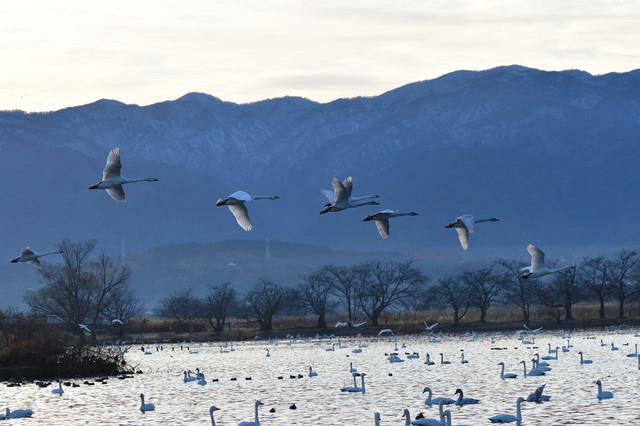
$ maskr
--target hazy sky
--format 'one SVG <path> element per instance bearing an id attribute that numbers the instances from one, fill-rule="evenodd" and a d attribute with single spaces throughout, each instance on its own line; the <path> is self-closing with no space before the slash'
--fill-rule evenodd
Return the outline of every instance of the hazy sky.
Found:
<path id="1" fill-rule="evenodd" d="M 485 69 L 501 65 L 518 64 L 547 70 L 580 69 L 596 74 L 628 71 L 640 67 L 640 6 L 637 0 L 338 0 L 152 0 L 25 0 L 0 3 L 0 110 L 17 109 L 44 111 L 88 103 L 104 98 L 143 105 L 176 98 L 193 91 L 208 93 L 227 101 L 242 103 L 288 95 L 303 96 L 322 103 L 344 97 L 376 95 L 411 82 L 429 79 L 460 69 Z"/>

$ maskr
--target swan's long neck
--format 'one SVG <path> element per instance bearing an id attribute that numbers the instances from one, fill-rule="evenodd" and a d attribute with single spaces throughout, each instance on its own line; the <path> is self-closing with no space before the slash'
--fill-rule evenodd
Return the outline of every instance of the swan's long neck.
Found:
<path id="1" fill-rule="evenodd" d="M 553 272 L 557 272 L 569 269 L 575 268 L 576 267 L 572 265 L 569 265 L 565 266 L 553 269 L 549 269 L 549 271 L 553 273 Z"/>
<path id="2" fill-rule="evenodd" d="M 259 405 L 257 402 L 255 405 L 255 414 L 254 419 L 255 423 L 259 425 L 260 424 L 259 420 L 258 409 Z"/>
<path id="3" fill-rule="evenodd" d="M 358 197 L 350 197 L 350 201 L 353 202 L 355 202 L 371 198 L 379 198 L 379 195 L 375 194 L 369 194 L 369 195 Z"/>
<path id="4" fill-rule="evenodd" d="M 501 378 L 504 378 L 504 374 L 505 368 L 504 364 L 501 364 L 501 375 L 500 373 Z"/>
<path id="5" fill-rule="evenodd" d="M 602 392 L 602 386 L 600 382 L 597 383 L 598 389 L 598 394 L 601 394 Z"/>
<path id="6" fill-rule="evenodd" d="M 157 179 L 151 177 L 139 178 L 128 178 L 122 177 L 123 181 L 122 183 L 132 183 L 136 182 L 149 181 L 149 182 L 153 181 L 157 181 Z"/>
<path id="7" fill-rule="evenodd" d="M 517 421 L 519 422 L 522 421 L 521 410 L 521 402 L 523 402 L 519 399 L 517 402 L 516 420 Z"/>
<path id="8" fill-rule="evenodd" d="M 214 410 L 212 408 L 210 411 L 211 424 L 212 426 L 216 426 L 214 418 L 214 412 L 213 414 Z"/>
<path id="9" fill-rule="evenodd" d="M 273 195 L 269 195 L 271 196 L 252 196 L 252 200 L 271 199 L 276 199 L 280 197 Z"/>
<path id="10" fill-rule="evenodd" d="M 410 426 L 411 424 L 411 420 L 410 413 L 408 409 L 405 409 L 404 412 L 405 422 L 405 426 Z"/>
<path id="11" fill-rule="evenodd" d="M 524 377 L 527 377 L 526 364 L 527 363 L 523 360 L 522 362 L 524 371 Z"/>
<path id="12" fill-rule="evenodd" d="M 52 254 L 58 254 L 61 252 L 57 250 L 54 251 L 50 251 L 42 253 L 38 253 L 39 256 L 44 256 Z"/>
<path id="13" fill-rule="evenodd" d="M 583 361 L 583 356 L 582 352 L 579 353 L 580 357 L 580 362 L 582 365 Z"/>
<path id="14" fill-rule="evenodd" d="M 364 379 L 365 374 L 363 373 L 361 376 L 361 382 L 362 392 L 365 393 L 365 377 Z"/>
<path id="15" fill-rule="evenodd" d="M 351 203 L 350 202 L 350 207 L 358 207 L 368 205 L 377 205 L 380 203 L 373 201 L 369 201 L 369 202 Z"/>

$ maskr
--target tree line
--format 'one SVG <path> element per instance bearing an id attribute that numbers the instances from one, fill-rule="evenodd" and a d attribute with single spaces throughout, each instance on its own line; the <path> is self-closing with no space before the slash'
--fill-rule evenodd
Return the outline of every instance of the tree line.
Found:
<path id="1" fill-rule="evenodd" d="M 522 259 L 498 259 L 483 267 L 467 270 L 432 281 L 412 260 L 400 261 L 373 259 L 352 265 L 323 265 L 299 277 L 294 286 L 286 286 L 263 277 L 257 278 L 254 286 L 245 292 L 239 292 L 229 283 L 209 285 L 205 294 L 195 294 L 191 288 L 178 289 L 165 297 L 154 309 L 159 316 L 176 322 L 181 331 L 188 331 L 196 320 L 206 320 L 215 332 L 222 332 L 233 317 L 255 322 L 264 332 L 273 329 L 273 319 L 281 315 L 302 316 L 313 315 L 317 328 L 327 328 L 327 316 L 334 314 L 344 315 L 349 325 L 364 318 L 369 326 L 377 326 L 383 313 L 394 311 L 415 311 L 433 308 L 452 313 L 453 323 L 458 323 L 472 310 L 479 313 L 480 321 L 485 321 L 489 310 L 494 306 L 509 305 L 519 308 L 522 321 L 530 321 L 532 306 L 542 306 L 554 319 L 573 319 L 573 305 L 582 302 L 598 302 L 600 318 L 605 318 L 605 303 L 617 300 L 619 317 L 624 317 L 626 305 L 640 296 L 640 253 L 634 250 L 621 250 L 610 256 L 584 257 L 577 267 L 537 279 L 521 279 L 521 268 L 527 265 Z M 63 240 L 56 246 L 62 253 L 62 264 L 43 264 L 40 287 L 26 292 L 23 298 L 33 314 L 45 316 L 83 339 L 88 335 L 93 339 L 98 328 L 113 327 L 112 331 L 122 333 L 127 319 L 140 316 L 143 305 L 130 284 L 132 272 L 130 267 L 119 263 L 102 252 L 96 254 L 96 241 L 74 242 Z"/>

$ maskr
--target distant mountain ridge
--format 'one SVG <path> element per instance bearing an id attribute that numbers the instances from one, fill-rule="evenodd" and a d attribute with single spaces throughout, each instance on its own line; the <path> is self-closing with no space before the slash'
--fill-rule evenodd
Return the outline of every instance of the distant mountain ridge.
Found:
<path id="1" fill-rule="evenodd" d="M 0 112 L 0 142 L 4 163 L 0 176 L 8 184 L 0 188 L 3 201 L 0 250 L 8 258 L 28 243 L 36 249 L 47 248 L 64 236 L 75 240 L 95 238 L 111 252 L 118 252 L 124 239 L 130 252 L 141 252 L 162 244 L 205 243 L 234 239 L 269 239 L 355 250 L 447 250 L 462 255 L 455 233 L 442 227 L 460 214 L 502 218 L 499 225 L 480 227 L 471 238 L 469 254 L 527 255 L 523 248 L 531 241 L 546 249 L 561 248 L 557 256 L 633 246 L 640 229 L 634 213 L 639 210 L 637 161 L 640 157 L 640 70 L 596 76 L 577 70 L 550 72 L 518 66 L 505 66 L 483 71 L 457 71 L 435 79 L 412 83 L 374 97 L 342 99 L 323 104 L 292 96 L 239 105 L 203 93 L 189 93 L 178 99 L 146 106 L 128 105 L 110 99 L 46 113 Z M 329 188 L 331 178 L 354 176 L 354 194 L 379 193 L 382 208 L 419 211 L 420 217 L 392 220 L 390 240 L 382 241 L 371 223 L 361 223 L 364 216 L 376 211 L 375 206 L 318 216 L 325 201 L 318 189 Z M 121 206 L 101 191 L 87 191 L 87 187 L 99 180 L 108 151 L 115 146 L 121 147 L 124 176 L 156 176 L 160 181 L 125 186 L 128 202 Z M 267 203 L 253 202 L 249 207 L 255 230 L 247 234 L 238 227 L 227 208 L 214 206 L 215 199 L 240 189 L 256 195 L 277 194 L 282 199 Z"/>

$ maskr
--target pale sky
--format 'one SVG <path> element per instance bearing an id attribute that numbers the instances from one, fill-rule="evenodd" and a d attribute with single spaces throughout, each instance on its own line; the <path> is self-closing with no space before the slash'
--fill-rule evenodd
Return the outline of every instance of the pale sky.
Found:
<path id="1" fill-rule="evenodd" d="M 516 64 L 547 70 L 580 69 L 595 74 L 629 71 L 640 67 L 640 3 L 636 0 L 300 0 L 25 0 L 0 2 L 0 110 L 49 111 L 88 103 L 104 98 L 141 105 L 175 99 L 189 92 L 204 92 L 232 102 L 243 103 L 290 95 L 304 97 L 321 102 L 353 96 L 374 96 L 411 82 L 432 79 L 459 69 L 480 70 L 502 65 Z"/>

